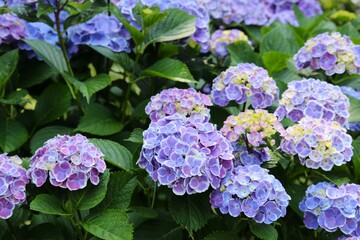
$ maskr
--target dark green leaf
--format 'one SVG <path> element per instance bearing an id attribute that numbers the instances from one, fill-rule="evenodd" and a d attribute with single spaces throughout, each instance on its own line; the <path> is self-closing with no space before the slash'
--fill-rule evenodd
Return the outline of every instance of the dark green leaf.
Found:
<path id="1" fill-rule="evenodd" d="M 137 128 L 135 128 L 128 139 L 125 139 L 125 141 L 127 141 L 135 143 L 143 143 L 143 129 Z"/>
<path id="2" fill-rule="evenodd" d="M 185 12 L 178 9 L 171 9 L 164 11 L 165 17 L 159 22 L 151 28 L 145 38 L 145 46 L 152 43 L 159 42 L 163 42 L 176 40 L 187 37 L 194 33 L 196 29 L 195 26 L 195 17 Z"/>
<path id="3" fill-rule="evenodd" d="M 95 103 L 89 106 L 86 110 L 84 117 L 81 119 L 76 131 L 84 132 L 93 134 L 101 136 L 111 135 L 121 131 L 123 127 L 122 123 L 114 118 L 110 110 L 104 106 Z"/>
<path id="4" fill-rule="evenodd" d="M 253 234 L 257 237 L 263 240 L 277 240 L 278 238 L 278 233 L 276 229 L 271 225 L 265 224 L 261 224 L 253 222 L 249 222 L 250 229 Z"/>
<path id="5" fill-rule="evenodd" d="M 123 211 L 111 209 L 108 209 L 101 212 L 94 214 L 90 214 L 86 217 L 84 221 L 81 222 L 81 225 L 85 230 L 99 238 L 109 240 L 132 240 L 132 230 L 133 232 L 132 226 L 128 223 L 128 219 L 126 215 Z"/>
<path id="6" fill-rule="evenodd" d="M 178 60 L 167 58 L 158 61 L 154 64 L 140 73 L 140 76 L 145 77 L 159 77 L 181 82 L 196 82 L 190 72 L 187 66 L 182 62 Z"/>
<path id="7" fill-rule="evenodd" d="M 274 72 L 279 72 L 286 68 L 287 68 L 287 59 L 291 57 L 293 55 L 286 54 L 279 52 L 272 51 L 268 51 L 263 54 L 262 59 L 266 68 L 269 72 L 270 74 Z"/>
<path id="8" fill-rule="evenodd" d="M 102 208 L 113 209 L 126 210 L 130 203 L 132 194 L 137 185 L 136 176 L 130 174 L 125 172 L 113 172 L 110 176 L 110 180 L 108 186 L 108 188 L 105 199 L 102 203 Z"/>
<path id="9" fill-rule="evenodd" d="M 91 142 L 96 146 L 101 149 L 105 156 L 105 160 L 111 164 L 122 169 L 127 170 L 131 169 L 133 167 L 132 158 L 132 154 L 124 147 L 118 143 L 114 142 L 110 140 L 96 139 L 90 139 L 90 143 Z"/>
<path id="10" fill-rule="evenodd" d="M 132 59 L 129 56 L 129 55 L 123 52 L 118 53 L 114 52 L 107 48 L 106 47 L 89 45 L 92 48 L 99 53 L 113 61 L 121 65 L 125 70 L 130 71 L 132 68 L 134 64 Z"/>
<path id="11" fill-rule="evenodd" d="M 10 95 L 6 98 L 0 98 L 0 102 L 4 104 L 13 105 L 18 105 L 23 106 L 29 101 L 24 97 L 28 94 L 27 90 L 23 89 L 19 89 L 15 91 L 9 94 Z"/>
<path id="12" fill-rule="evenodd" d="M 235 240 L 240 238 L 236 235 L 236 234 L 232 232 L 218 231 L 217 231 L 205 237 L 203 240 L 220 240 L 218 239 Z"/>
<path id="13" fill-rule="evenodd" d="M 51 77 L 52 76 L 58 72 L 54 68 L 49 68 L 48 64 L 47 64 L 43 62 L 39 62 L 35 64 L 26 64 L 25 66 L 21 66 L 23 67 L 23 71 L 20 73 L 24 76 L 26 76 L 26 78 L 22 78 L 20 83 L 22 87 L 26 88 L 34 86 L 40 84 Z"/>
<path id="14" fill-rule="evenodd" d="M 69 70 L 68 69 L 66 62 L 62 53 L 60 49 L 53 45 L 41 40 L 24 40 L 34 51 L 38 56 L 44 59 L 44 60 L 47 64 L 61 73 Z"/>
<path id="15" fill-rule="evenodd" d="M 96 14 L 101 13 L 104 9 L 98 7 L 96 8 L 90 8 L 85 11 L 81 11 L 80 13 L 72 15 L 66 18 L 64 22 L 64 28 L 66 29 L 70 27 L 71 26 L 85 22 L 89 20 L 95 16 Z"/>
<path id="16" fill-rule="evenodd" d="M 59 228 L 53 224 L 49 223 L 45 223 L 37 225 L 29 231 L 27 232 L 26 237 L 27 240 L 62 240 L 64 239 Z"/>
<path id="17" fill-rule="evenodd" d="M 36 107 L 34 113 L 35 120 L 38 126 L 55 120 L 62 115 L 67 112 L 71 104 L 71 95 L 67 86 L 57 83 L 58 84 L 53 84 L 46 88 L 40 96 L 37 102 Z"/>
<path id="18" fill-rule="evenodd" d="M 37 149 L 43 146 L 44 143 L 48 140 L 58 135 L 69 135 L 72 131 L 72 129 L 67 127 L 59 126 L 50 126 L 41 129 L 35 133 L 31 140 L 30 145 L 31 152 L 34 154 Z"/>
<path id="19" fill-rule="evenodd" d="M 355 139 L 357 140 L 353 140 L 352 144 L 353 148 L 353 154 L 354 154 L 352 158 L 352 163 L 354 167 L 353 171 L 354 173 L 354 181 L 357 182 L 360 180 L 360 139 Z"/>
<path id="20" fill-rule="evenodd" d="M 259 66 L 261 66 L 262 65 L 261 60 L 258 55 L 247 42 L 243 41 L 239 41 L 234 43 L 227 46 L 228 51 L 230 55 L 231 61 L 231 65 L 236 65 L 240 63 L 253 63 Z"/>
<path id="21" fill-rule="evenodd" d="M 305 192 L 307 187 L 303 185 L 291 185 L 287 187 L 286 188 L 286 192 L 291 198 L 291 199 L 289 203 L 290 206 L 293 210 L 295 212 L 301 217 L 303 217 L 303 213 L 299 208 L 299 204 L 304 197 L 305 196 Z"/>
<path id="22" fill-rule="evenodd" d="M 36 211 L 47 214 L 53 214 L 55 215 L 68 216 L 72 214 L 66 212 L 63 208 L 62 203 L 54 196 L 47 194 L 40 194 L 36 196 L 36 197 L 30 204 L 30 209 Z"/>
<path id="23" fill-rule="evenodd" d="M 170 211 L 171 215 L 176 222 L 181 225 L 185 228 L 190 232 L 195 231 L 203 227 L 212 216 L 213 215 L 209 205 L 208 195 L 202 194 L 193 195 L 175 196 L 172 197 L 170 203 Z"/>
<path id="24" fill-rule="evenodd" d="M 38 18 L 43 15 L 47 15 L 46 16 L 54 12 L 55 12 L 55 7 L 49 4 L 39 4 L 37 8 L 36 15 L 37 19 Z"/>
<path id="25" fill-rule="evenodd" d="M 0 146 L 4 153 L 5 152 L 11 152 L 15 150 L 20 147 L 20 146 L 26 142 L 28 136 L 28 132 L 26 128 L 20 123 L 15 120 L 10 120 L 3 117 L 1 118 L 0 119 Z"/>
<path id="26" fill-rule="evenodd" d="M 90 184 L 85 188 L 80 190 L 70 192 L 69 194 L 70 198 L 74 204 L 75 208 L 79 210 L 87 210 L 92 208 L 99 204 L 105 197 L 109 180 L 109 170 L 107 170 L 102 174 L 100 174 L 100 181 L 98 185 L 94 185 Z"/>
<path id="27" fill-rule="evenodd" d="M 14 72 L 16 68 L 19 58 L 19 54 L 17 49 L 7 52 L 0 57 L 0 90 L 3 89 L 7 82 L 10 78 Z"/>

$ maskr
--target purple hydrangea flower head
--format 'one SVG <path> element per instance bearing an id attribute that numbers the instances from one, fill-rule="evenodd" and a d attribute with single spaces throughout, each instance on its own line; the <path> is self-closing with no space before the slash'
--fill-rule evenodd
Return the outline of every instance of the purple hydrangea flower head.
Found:
<path id="1" fill-rule="evenodd" d="M 336 240 L 360 240 L 360 237 L 354 236 L 343 236 L 341 237 L 340 237 Z"/>
<path id="2" fill-rule="evenodd" d="M 240 104 L 245 103 L 249 96 L 251 105 L 256 109 L 261 108 L 265 108 L 272 105 L 273 102 L 278 100 L 279 90 L 275 82 L 268 74 L 266 70 L 251 63 L 242 63 L 229 68 L 213 80 L 211 95 L 215 104 L 221 106 L 227 106 L 232 100 Z"/>
<path id="3" fill-rule="evenodd" d="M 33 40 L 42 40 L 48 43 L 56 46 L 58 41 L 58 36 L 55 30 L 48 25 L 44 23 L 40 22 L 28 22 L 30 23 L 26 23 L 26 28 L 25 35 L 23 39 L 28 40 L 26 39 Z M 32 58 L 36 56 L 35 52 L 31 49 L 29 45 L 24 42 L 20 41 L 18 45 L 20 49 L 25 50 L 29 58 Z"/>
<path id="4" fill-rule="evenodd" d="M 151 100 L 147 106 L 146 105 L 145 111 L 150 117 L 151 121 L 157 121 L 165 116 L 170 116 L 176 113 L 189 117 L 194 121 L 203 122 L 207 122 L 210 117 L 210 112 L 207 107 L 212 105 L 211 99 L 206 95 L 199 92 L 191 88 L 187 89 L 170 88 L 172 89 L 167 89 L 154 96 L 151 97 Z"/>
<path id="5" fill-rule="evenodd" d="M 172 115 L 165 116 L 160 119 L 151 122 L 148 129 L 143 132 L 144 141 L 139 160 L 136 162 L 140 167 L 146 169 L 154 181 L 157 181 L 159 185 L 166 185 L 171 188 L 176 195 L 191 194 L 205 192 L 209 187 L 216 188 L 220 187 L 220 181 L 226 176 L 226 172 L 231 170 L 233 166 L 232 161 L 233 157 L 231 144 L 223 137 L 214 124 L 207 122 L 198 122 L 186 117 L 178 112 Z"/>
<path id="6" fill-rule="evenodd" d="M 237 217 L 242 213 L 249 218 L 253 218 L 256 222 L 261 223 L 270 224 L 286 214 L 286 208 L 289 204 L 290 196 L 286 193 L 284 188 L 280 182 L 272 175 L 269 174 L 267 169 L 262 168 L 258 165 L 247 165 L 245 166 L 238 166 L 232 171 L 227 172 L 226 177 L 221 182 L 220 188 L 214 190 L 210 195 L 210 202 L 213 208 L 219 208 L 220 212 L 224 214 L 229 214 L 233 217 Z"/>
<path id="7" fill-rule="evenodd" d="M 338 123 L 334 121 L 328 122 L 323 119 L 316 119 L 308 117 L 305 117 L 299 121 L 299 123 L 288 128 L 287 128 L 280 145 L 280 149 L 286 153 L 299 156 L 300 163 L 306 167 L 316 169 L 321 168 L 326 171 L 330 171 L 334 165 L 339 166 L 344 164 L 350 161 L 353 154 L 351 143 L 352 143 L 352 137 L 346 133 L 346 129 L 344 128 Z"/>
<path id="8" fill-rule="evenodd" d="M 7 0 L 6 3 L 6 4 L 8 7 L 21 6 L 30 4 L 38 2 L 38 0 Z"/>
<path id="9" fill-rule="evenodd" d="M 270 151 L 271 150 L 267 147 L 263 147 L 251 148 L 249 151 L 246 145 L 241 145 L 237 143 L 232 143 L 233 149 L 234 159 L 233 161 L 234 167 L 240 166 L 251 165 L 260 165 L 263 163 L 271 160 Z"/>
<path id="10" fill-rule="evenodd" d="M 25 201 L 26 199 L 26 193 L 25 187 L 29 180 L 27 176 L 26 171 L 21 165 L 22 161 L 18 156 L 14 156 L 10 157 L 5 153 L 0 155 L 0 218 L 5 219 L 11 217 L 15 206 Z"/>
<path id="11" fill-rule="evenodd" d="M 210 46 L 211 52 L 217 57 L 221 58 L 227 55 L 228 55 L 227 46 L 228 45 L 237 41 L 244 41 L 248 43 L 251 47 L 251 43 L 246 35 L 241 31 L 237 29 L 226 30 L 222 30 L 218 29 L 211 35 Z"/>
<path id="12" fill-rule="evenodd" d="M 229 141 L 233 143 L 238 141 L 241 135 L 245 135 L 246 138 L 251 146 L 255 147 L 259 147 L 261 145 L 266 145 L 267 141 L 272 145 L 274 145 L 274 143 L 271 139 L 273 135 L 277 132 L 283 132 L 285 131 L 281 123 L 277 119 L 275 115 L 265 110 L 261 109 L 257 109 L 255 110 L 247 110 L 244 112 L 240 112 L 237 116 L 231 115 L 226 119 L 223 126 L 220 130 L 223 134 Z"/>
<path id="13" fill-rule="evenodd" d="M 151 0 L 123 0 L 125 1 L 112 0 L 113 3 L 118 7 L 125 17 L 127 17 L 128 21 L 138 28 L 141 28 L 140 24 L 136 22 L 134 15 L 133 17 L 132 9 L 139 3 L 144 6 L 153 7 L 157 6 L 162 11 L 172 8 L 176 8 L 186 12 L 196 17 L 195 25 L 196 29 L 194 33 L 192 34 L 191 39 L 200 45 L 202 52 L 208 52 L 210 45 L 210 36 L 209 27 L 210 17 L 208 12 L 204 6 L 200 4 L 198 0 L 185 0 L 181 1 L 177 0 L 155 1 Z"/>
<path id="14" fill-rule="evenodd" d="M 288 84 L 288 89 L 284 91 L 278 107 L 275 113 L 279 118 L 280 120 L 287 116 L 292 122 L 297 122 L 305 116 L 319 119 L 323 119 L 327 121 L 337 121 L 343 126 L 347 126 L 348 124 L 350 102 L 348 98 L 344 95 L 339 87 L 319 80 L 309 78 L 311 79 L 304 79 L 297 81 L 293 81 Z"/>
<path id="15" fill-rule="evenodd" d="M 358 47 L 354 45 L 348 36 L 343 36 L 337 32 L 331 33 L 326 32 L 318 35 L 316 37 L 309 39 L 301 49 L 294 56 L 294 60 L 299 71 L 304 74 L 308 74 L 317 71 L 325 71 L 326 75 L 330 76 L 334 74 L 342 74 L 347 71 L 351 74 L 360 73 L 360 61 L 356 61 L 359 59 L 360 55 L 356 50 Z"/>
<path id="16" fill-rule="evenodd" d="M 10 13 L 0 14 L 0 45 L 4 43 L 6 44 L 10 44 L 14 42 L 24 38 L 26 30 L 25 29 L 26 22 L 15 15 L 14 15 Z"/>
<path id="17" fill-rule="evenodd" d="M 340 231 L 349 236 L 359 236 L 360 230 L 358 223 L 360 219 L 359 213 L 360 190 L 360 186 L 355 184 L 344 184 L 339 187 L 332 183 L 325 182 L 322 182 L 309 186 L 303 199 L 299 205 L 300 210 L 304 212 L 304 223 L 307 228 L 316 230 L 319 227 L 324 229 L 329 232 L 334 232 L 340 228 Z"/>
<path id="18" fill-rule="evenodd" d="M 233 22 L 238 23 L 244 22 L 247 25 L 255 25 L 266 26 L 277 20 L 283 23 L 289 23 L 295 26 L 299 25 L 296 19 L 292 5 L 295 3 L 306 17 L 312 17 L 322 13 L 321 4 L 316 0 L 280 0 L 282 1 L 267 0 L 200 0 L 207 8 L 212 18 L 222 20 L 225 24 L 229 24 Z"/>
<path id="19" fill-rule="evenodd" d="M 44 146 L 38 149 L 35 154 L 30 160 L 30 167 L 28 171 L 28 175 L 36 186 L 39 187 L 43 185 L 49 176 L 50 183 L 54 186 L 57 186 L 71 190 L 71 191 L 81 189 L 86 187 L 88 180 L 96 186 L 99 182 L 99 174 L 105 172 L 106 166 L 104 159 L 103 160 L 104 155 L 101 150 L 88 141 L 88 139 L 80 134 L 76 134 L 75 136 L 59 135 L 45 142 Z"/>
<path id="20" fill-rule="evenodd" d="M 86 44 L 98 46 L 102 46 L 110 49 L 115 52 L 130 52 L 130 45 L 129 41 L 131 37 L 127 30 L 123 26 L 116 17 L 112 16 L 108 16 L 104 14 L 97 14 L 91 19 L 84 23 L 79 24 L 72 26 L 67 29 L 68 37 L 68 44 L 74 48 L 70 50 L 71 54 L 77 51 L 77 46 L 82 44 Z"/>

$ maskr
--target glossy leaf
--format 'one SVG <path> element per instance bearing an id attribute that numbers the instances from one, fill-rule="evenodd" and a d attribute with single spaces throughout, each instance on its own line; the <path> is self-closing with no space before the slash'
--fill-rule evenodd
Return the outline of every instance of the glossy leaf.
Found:
<path id="1" fill-rule="evenodd" d="M 30 209 L 36 211 L 47 214 L 51 214 L 63 216 L 68 216 L 72 214 L 66 212 L 63 207 L 61 202 L 54 196 L 47 194 L 40 194 L 36 196 L 36 197 L 30 204 Z"/>
<path id="2" fill-rule="evenodd" d="M 3 152 L 7 152 L 8 153 L 13 151 L 17 149 L 23 144 L 25 143 L 28 137 L 28 132 L 26 128 L 19 122 L 15 120 L 11 120 L 4 118 L 0 118 L 0 146 Z"/>

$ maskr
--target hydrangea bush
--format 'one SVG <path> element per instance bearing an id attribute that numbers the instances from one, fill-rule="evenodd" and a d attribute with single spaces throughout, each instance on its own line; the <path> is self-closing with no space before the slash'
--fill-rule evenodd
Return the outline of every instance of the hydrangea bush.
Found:
<path id="1" fill-rule="evenodd" d="M 280 0 L 233 1 L 193 0 L 120 0 L 107 1 L 57 0 L 0 0 L 0 239 L 169 239 L 310 240 L 356 239 L 360 237 L 359 202 L 360 166 L 359 147 L 360 98 L 359 94 L 360 42 L 358 7 L 354 1 Z"/>

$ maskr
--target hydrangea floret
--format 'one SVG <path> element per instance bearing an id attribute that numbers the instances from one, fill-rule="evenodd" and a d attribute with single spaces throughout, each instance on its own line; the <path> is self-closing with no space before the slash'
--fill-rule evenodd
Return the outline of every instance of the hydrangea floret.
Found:
<path id="1" fill-rule="evenodd" d="M 145 111 L 149 116 L 152 121 L 157 121 L 165 116 L 170 116 L 176 113 L 183 115 L 190 118 L 195 119 L 200 122 L 207 122 L 210 118 L 210 112 L 207 107 L 212 105 L 211 99 L 206 95 L 199 92 L 191 88 L 185 89 L 172 88 L 161 91 L 159 94 L 151 97 L 151 100 L 146 107 Z"/>
<path id="2" fill-rule="evenodd" d="M 29 178 L 27 177 L 26 170 L 22 166 L 22 160 L 17 156 L 9 156 L 5 153 L 0 155 L 0 218 L 7 219 L 12 216 L 15 206 L 18 205 L 26 200 L 26 185 L 29 181 Z"/>
<path id="3" fill-rule="evenodd" d="M 98 46 L 102 46 L 110 49 L 115 52 L 130 52 L 130 42 L 131 37 L 127 30 L 117 18 L 113 16 L 109 16 L 104 14 L 98 14 L 86 22 L 72 26 L 67 29 L 68 39 L 68 43 L 71 49 L 69 49 L 70 53 L 75 53 L 78 49 L 78 45 L 84 44 Z"/>
<path id="4" fill-rule="evenodd" d="M 99 174 L 105 172 L 106 166 L 104 159 L 104 155 L 99 148 L 90 143 L 88 139 L 80 134 L 76 134 L 75 136 L 59 135 L 45 142 L 44 146 L 38 149 L 34 155 L 30 160 L 30 167 L 28 171 L 28 176 L 37 187 L 43 186 L 49 176 L 50 183 L 54 186 L 58 186 L 62 188 L 66 188 L 72 191 L 82 189 L 86 187 L 88 180 L 96 186 L 99 182 Z"/>
<path id="5" fill-rule="evenodd" d="M 360 48 L 355 46 L 349 37 L 336 32 L 330 33 L 326 32 L 318 35 L 316 37 L 309 39 L 301 49 L 294 55 L 294 59 L 297 69 L 304 74 L 308 74 L 320 70 L 324 71 L 327 76 L 330 76 L 336 74 L 343 74 L 346 70 L 351 74 L 360 73 L 360 52 L 357 52 Z M 355 54 L 357 57 L 355 60 Z"/>
<path id="6" fill-rule="evenodd" d="M 318 119 L 323 119 L 327 121 L 337 121 L 343 126 L 347 127 L 348 123 L 350 102 L 348 98 L 344 95 L 339 87 L 319 80 L 310 78 L 311 79 L 304 79 L 297 81 L 293 81 L 288 84 L 288 89 L 283 92 L 281 100 L 279 102 L 279 106 L 275 112 L 275 113 L 281 121 L 284 117 L 288 117 L 292 122 L 297 122 L 304 117 L 310 117 Z"/>
<path id="7" fill-rule="evenodd" d="M 10 13 L 0 14 L 0 27 L 1 31 L 0 38 L 0 45 L 4 43 L 6 44 L 10 44 L 21 39 L 23 39 L 26 34 L 26 22 L 15 15 Z"/>
<path id="8" fill-rule="evenodd" d="M 244 41 L 248 43 L 251 47 L 251 43 L 246 35 L 241 31 L 237 29 L 224 30 L 218 29 L 211 35 L 210 46 L 211 51 L 216 57 L 220 58 L 224 57 L 229 54 L 228 53 L 226 46 L 237 41 Z"/>
<path id="9" fill-rule="evenodd" d="M 274 101 L 278 101 L 279 90 L 275 82 L 268 74 L 268 71 L 251 63 L 242 63 L 229 68 L 213 80 L 211 95 L 215 104 L 221 106 L 227 106 L 231 100 L 239 104 L 246 103 L 249 96 L 251 105 L 256 109 L 259 108 L 265 108 L 272 105 Z"/>
<path id="10" fill-rule="evenodd" d="M 269 174 L 267 169 L 262 168 L 258 165 L 248 165 L 244 166 L 239 166 L 234 169 L 233 172 L 228 172 L 225 178 L 221 182 L 220 188 L 213 191 L 210 195 L 210 202 L 213 208 L 219 208 L 220 212 L 224 214 L 229 214 L 234 217 L 238 217 L 242 213 L 249 218 L 253 218 L 256 222 L 261 223 L 270 224 L 286 214 L 286 208 L 289 204 L 290 196 L 286 193 L 284 188 L 280 182 L 274 176 Z"/>
<path id="11" fill-rule="evenodd" d="M 245 144 L 241 145 L 238 143 L 234 143 L 232 144 L 233 148 L 234 159 L 233 161 L 234 167 L 248 165 L 259 165 L 263 164 L 263 163 L 271 160 L 270 151 L 271 150 L 267 147 L 249 148 Z"/>
<path id="12" fill-rule="evenodd" d="M 339 166 L 344 164 L 350 161 L 353 154 L 352 145 L 352 137 L 346 133 L 346 129 L 336 122 L 328 122 L 322 119 L 316 119 L 308 117 L 304 117 L 299 123 L 287 128 L 280 145 L 280 149 L 286 153 L 298 156 L 301 164 L 309 168 L 317 169 L 320 168 L 326 171 L 330 171 L 334 165 Z"/>
<path id="13" fill-rule="evenodd" d="M 332 183 L 324 182 L 319 182 L 319 183 L 309 186 L 303 199 L 299 205 L 300 210 L 304 212 L 304 223 L 307 228 L 316 230 L 319 226 L 329 232 L 334 232 L 340 228 L 340 231 L 349 236 L 359 236 L 360 230 L 358 223 L 360 219 L 359 212 L 360 190 L 360 186 L 355 184 L 344 184 L 339 187 Z"/>
<path id="14" fill-rule="evenodd" d="M 232 169 L 233 165 L 232 161 L 233 157 L 231 144 L 222 135 L 216 128 L 214 124 L 207 122 L 197 122 L 178 113 L 169 116 L 165 116 L 160 119 L 151 122 L 148 129 L 143 132 L 144 141 L 139 160 L 137 163 L 141 168 L 145 168 L 154 181 L 157 181 L 159 185 L 166 185 L 171 188 L 176 195 L 191 194 L 205 192 L 209 187 L 216 188 L 220 186 L 221 179 L 225 177 L 227 172 Z"/>

